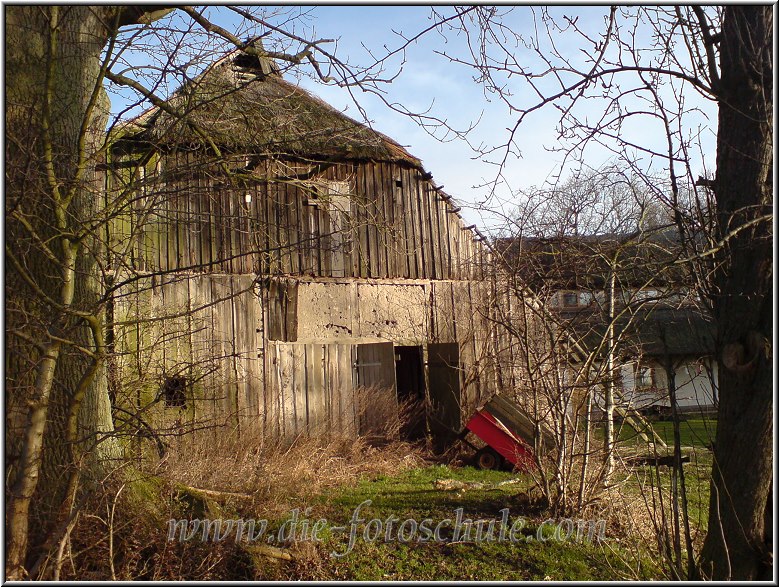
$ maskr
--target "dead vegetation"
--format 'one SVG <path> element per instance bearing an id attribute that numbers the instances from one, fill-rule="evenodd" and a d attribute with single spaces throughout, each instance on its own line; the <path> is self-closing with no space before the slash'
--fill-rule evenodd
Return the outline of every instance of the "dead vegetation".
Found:
<path id="1" fill-rule="evenodd" d="M 360 411 L 356 415 L 364 434 L 356 435 L 350 431 L 327 431 L 283 441 L 236 428 L 216 428 L 183 435 L 175 439 L 162 459 L 144 459 L 132 469 L 124 468 L 97 485 L 73 516 L 68 533 L 48 555 L 43 557 L 37 576 L 44 579 L 178 580 L 251 579 L 273 578 L 278 562 L 230 540 L 214 543 L 197 540 L 167 542 L 167 521 L 171 519 L 233 518 L 277 520 L 329 488 L 357 483 L 361 478 L 388 475 L 426 463 L 424 447 L 401 440 L 401 431 L 412 406 L 400 406 L 387 394 L 375 389 L 361 390 Z"/>
<path id="2" fill-rule="evenodd" d="M 384 441 L 380 447 L 372 444 L 365 438 L 342 435 L 309 437 L 299 437 L 291 442 L 264 439 L 259 434 L 249 437 L 231 434 L 219 437 L 182 438 L 180 445 L 151 473 L 186 486 L 241 510 L 250 511 L 256 515 L 273 516 L 282 514 L 295 504 L 321 492 L 327 488 L 354 482 L 362 477 L 389 473 L 422 464 L 423 458 L 418 449 L 408 443 L 395 439 Z"/>

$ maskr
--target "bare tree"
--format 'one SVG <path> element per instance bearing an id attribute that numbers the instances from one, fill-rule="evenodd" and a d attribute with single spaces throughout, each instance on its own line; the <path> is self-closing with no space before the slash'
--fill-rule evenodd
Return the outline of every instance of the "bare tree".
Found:
<path id="1" fill-rule="evenodd" d="M 620 390 L 620 358 L 635 345 L 634 333 L 654 305 L 676 299 L 683 288 L 673 274 L 675 257 L 658 237 L 669 229 L 658 214 L 650 214 L 652 194 L 616 167 L 608 167 L 570 178 L 554 189 L 531 191 L 517 196 L 524 200 L 497 246 L 508 283 L 514 286 L 515 308 L 499 311 L 501 330 L 507 329 L 526 380 L 515 384 L 515 394 L 533 396 L 533 405 L 526 406 L 537 421 L 544 421 L 557 432 L 558 461 L 554 495 L 544 483 L 552 505 L 579 509 L 599 494 L 598 487 L 609 488 L 615 467 L 617 438 L 616 415 L 625 416 L 628 405 Z M 593 404 L 597 404 L 604 425 L 602 451 L 592 443 Z M 653 432 L 636 412 L 628 417 L 641 432 Z M 592 456 L 597 453 L 601 460 L 591 472 Z M 569 495 L 569 485 L 580 489 Z"/>
<path id="2" fill-rule="evenodd" d="M 600 31 L 593 32 L 577 19 L 554 9 L 534 9 L 536 32 L 525 36 L 512 28 L 505 8 L 481 7 L 474 11 L 452 10 L 462 18 L 445 23 L 442 32 L 455 31 L 469 39 L 469 54 L 445 54 L 452 62 L 471 68 L 485 89 L 507 105 L 514 116 L 506 141 L 480 149 L 502 169 L 523 147 L 521 125 L 540 108 L 555 108 L 559 113 L 559 149 L 569 162 L 585 161 L 589 147 L 598 146 L 619 156 L 621 166 L 645 173 L 641 158 L 664 165 L 666 180 L 656 190 L 656 198 L 673 216 L 689 261 L 717 321 L 717 350 L 721 368 L 717 441 L 714 456 L 709 530 L 701 556 L 700 571 L 704 577 L 746 579 L 770 576 L 771 556 L 766 539 L 770 516 L 772 406 L 771 395 L 772 199 L 772 124 L 773 9 L 769 6 L 732 7 L 609 8 Z M 701 142 L 700 134 L 685 123 L 696 112 L 687 99 L 692 92 L 716 103 L 719 109 L 715 178 L 698 180 L 692 157 Z M 708 227 L 705 249 L 695 244 L 686 220 Z M 643 140 L 653 126 L 664 138 L 664 145 Z M 564 41 L 577 43 L 578 52 L 565 51 Z M 695 196 L 684 202 L 684 191 Z M 630 123 L 641 120 L 640 130 Z M 746 455 L 743 446 L 754 447 Z"/>

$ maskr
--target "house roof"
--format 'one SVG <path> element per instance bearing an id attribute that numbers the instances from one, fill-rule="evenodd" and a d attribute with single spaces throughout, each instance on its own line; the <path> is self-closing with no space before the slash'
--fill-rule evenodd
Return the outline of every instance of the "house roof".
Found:
<path id="1" fill-rule="evenodd" d="M 615 322 L 615 333 L 619 340 L 620 354 L 627 356 L 635 356 L 640 355 L 661 358 L 667 354 L 671 356 L 689 356 L 702 357 L 714 354 L 715 324 L 694 307 L 671 308 L 663 307 L 654 307 L 618 317 Z M 574 337 L 585 350 L 594 350 L 605 340 L 607 324 L 600 316 L 592 315 L 590 320 L 572 319 L 567 324 Z"/>
<path id="2" fill-rule="evenodd" d="M 116 147 L 132 148 L 142 145 L 159 148 L 176 145 L 201 145 L 205 142 L 197 128 L 222 149 L 268 155 L 290 155 L 319 160 L 368 160 L 402 162 L 421 168 L 421 161 L 392 139 L 352 119 L 305 90 L 283 79 L 277 66 L 270 59 L 262 59 L 236 50 L 211 65 L 199 76 L 176 91 L 166 103 L 180 114 L 175 116 L 156 105 L 124 125 Z"/>
<path id="3" fill-rule="evenodd" d="M 636 331 L 633 337 L 638 347 L 643 355 L 661 357 L 667 353 L 672 356 L 686 355 L 691 356 L 706 356 L 714 353 L 715 327 L 713 321 L 707 319 L 701 313 L 689 308 L 679 309 L 657 308 L 636 324 Z"/>
<path id="4" fill-rule="evenodd" d="M 665 285 L 680 285 L 684 283 L 684 272 L 673 264 L 680 250 L 671 228 L 638 234 L 574 236 L 539 238 L 505 238 L 496 243 L 496 247 L 502 254 L 505 266 L 509 271 L 518 272 L 534 291 L 567 289 L 582 290 L 598 290 L 604 288 L 611 271 L 610 264 L 616 258 L 616 277 L 619 287 L 641 287 Z"/>

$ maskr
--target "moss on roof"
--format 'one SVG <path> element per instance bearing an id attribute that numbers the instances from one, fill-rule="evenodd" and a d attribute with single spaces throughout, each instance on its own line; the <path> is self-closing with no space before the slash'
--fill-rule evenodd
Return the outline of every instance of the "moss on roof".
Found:
<path id="1" fill-rule="evenodd" d="M 123 142 L 152 144 L 159 147 L 186 144 L 200 144 L 204 141 L 194 129 L 199 127 L 218 146 L 229 150 L 332 160 L 368 160 L 402 162 L 421 167 L 421 162 L 390 138 L 354 120 L 303 89 L 286 81 L 277 72 L 266 73 L 267 67 L 246 68 L 241 53 L 234 52 L 210 66 L 199 77 L 178 90 L 167 103 L 182 116 L 174 116 L 156 107 L 149 109 L 125 127 Z"/>

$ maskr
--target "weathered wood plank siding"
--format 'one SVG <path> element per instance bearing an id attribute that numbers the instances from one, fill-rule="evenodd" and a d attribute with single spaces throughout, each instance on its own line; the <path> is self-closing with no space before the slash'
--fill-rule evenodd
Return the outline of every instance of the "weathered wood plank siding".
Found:
<path id="1" fill-rule="evenodd" d="M 226 178 L 217 165 L 199 163 L 200 152 L 173 152 L 156 156 L 136 173 L 146 178 L 132 213 L 115 221 L 117 231 L 134 235 L 133 255 L 136 268 L 143 271 L 194 271 L 240 274 L 256 273 L 336 277 L 435 279 L 468 279 L 480 277 L 483 247 L 474 247 L 473 233 L 465 228 L 451 200 L 421 176 L 419 169 L 395 163 L 377 162 L 332 164 L 324 167 L 294 162 L 265 161 L 241 179 Z M 246 164 L 246 156 L 227 159 L 226 166 L 235 170 Z M 335 204 L 342 201 L 332 186 L 348 186 L 348 204 Z"/>
<path id="2" fill-rule="evenodd" d="M 154 156 L 145 167 L 134 170 L 124 167 L 114 173 L 115 184 L 129 185 L 132 174 L 146 178 L 127 212 L 113 222 L 111 242 L 132 241 L 132 270 L 158 274 L 137 282 L 117 304 L 117 319 L 128 323 L 117 327 L 117 364 L 123 373 L 137 373 L 136 392 L 129 400 L 136 410 L 157 398 L 153 412 L 166 422 L 185 420 L 190 423 L 215 420 L 290 438 L 322 431 L 357 430 L 359 425 L 355 393 L 359 375 L 354 369 L 358 341 L 414 346 L 445 345 L 450 368 L 445 369 L 446 386 L 459 385 L 461 407 L 475 405 L 502 380 L 516 381 L 510 369 L 504 374 L 490 362 L 510 343 L 489 337 L 492 326 L 486 316 L 489 298 L 485 278 L 486 248 L 464 224 L 453 201 L 409 163 L 367 162 L 319 164 L 258 158 L 250 169 L 251 156 L 229 157 L 222 163 L 241 175 L 227 179 L 219 165 L 204 165 L 201 152 L 180 150 Z M 162 379 L 180 371 L 191 385 L 186 410 L 165 408 L 158 398 Z M 394 353 L 383 352 L 382 380 L 394 379 Z"/>

